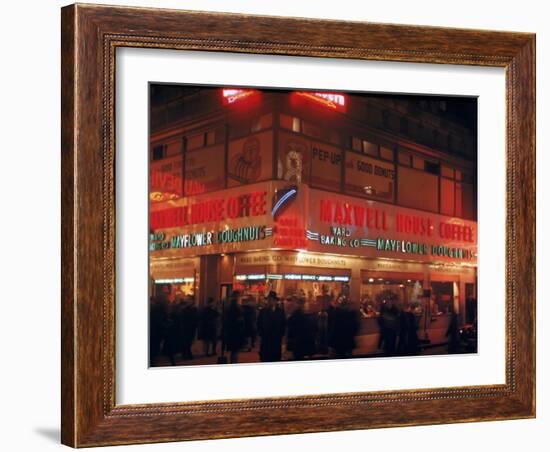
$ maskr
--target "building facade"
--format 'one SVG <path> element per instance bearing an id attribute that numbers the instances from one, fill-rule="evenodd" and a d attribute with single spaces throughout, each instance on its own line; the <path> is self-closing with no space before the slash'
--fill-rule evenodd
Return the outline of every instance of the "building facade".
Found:
<path id="1" fill-rule="evenodd" d="M 462 323 L 471 322 L 475 315 L 465 301 L 476 297 L 477 273 L 476 153 L 475 132 L 445 112 L 447 101 L 418 101 L 341 93 L 209 88 L 175 90 L 152 106 L 150 146 L 150 293 L 193 295 L 200 306 L 207 298 L 224 299 L 234 289 L 257 301 L 274 289 L 283 299 L 305 298 L 308 311 L 323 310 L 328 299 L 344 294 L 362 310 L 366 329 L 375 328 L 375 319 L 388 295 L 425 314 L 424 327 L 445 330 L 451 311 L 458 312 Z"/>

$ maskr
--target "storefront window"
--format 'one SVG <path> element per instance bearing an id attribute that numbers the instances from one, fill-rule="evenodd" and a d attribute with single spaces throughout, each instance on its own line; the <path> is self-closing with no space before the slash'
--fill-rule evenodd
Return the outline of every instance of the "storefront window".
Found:
<path id="1" fill-rule="evenodd" d="M 291 268 L 275 269 L 267 273 L 239 273 L 234 276 L 233 288 L 240 291 L 244 295 L 253 299 L 257 303 L 261 303 L 269 291 L 274 291 L 281 299 L 286 307 L 292 308 L 291 304 L 299 299 L 305 300 L 305 312 L 314 313 L 327 309 L 330 303 L 335 301 L 342 295 L 349 296 L 349 291 L 351 279 L 348 271 L 333 269 L 322 269 L 307 267 L 295 267 Z"/>
<path id="2" fill-rule="evenodd" d="M 417 279 L 370 276 L 368 272 L 362 272 L 361 291 L 361 311 L 364 317 L 375 317 L 380 315 L 384 305 L 390 303 L 396 306 L 400 309 L 411 307 L 413 312 L 420 313 L 422 308 L 422 281 Z"/>
<path id="3" fill-rule="evenodd" d="M 161 296 L 166 298 L 169 302 L 173 302 L 184 297 L 190 296 L 195 297 L 195 290 L 197 282 L 195 277 L 184 277 L 182 278 L 160 279 L 154 281 L 153 296 L 157 297 Z"/>

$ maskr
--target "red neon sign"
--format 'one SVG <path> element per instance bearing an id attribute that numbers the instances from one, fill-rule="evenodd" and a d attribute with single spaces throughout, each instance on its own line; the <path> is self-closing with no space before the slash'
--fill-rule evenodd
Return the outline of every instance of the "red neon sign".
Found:
<path id="1" fill-rule="evenodd" d="M 362 205 L 338 202 L 323 199 L 320 202 L 320 221 L 328 223 L 349 226 L 366 227 L 370 229 L 385 230 L 389 230 L 389 219 L 386 211 L 382 209 L 370 207 L 366 207 Z"/>
<path id="2" fill-rule="evenodd" d="M 310 99 L 319 103 L 325 106 L 333 109 L 339 111 L 346 111 L 346 98 L 343 94 L 320 92 L 297 92 L 298 95 Z"/>
<path id="3" fill-rule="evenodd" d="M 253 192 L 246 194 L 224 198 L 215 198 L 198 201 L 193 204 L 154 211 L 150 213 L 150 228 L 155 230 L 159 229 L 176 227 L 214 222 L 220 222 L 226 219 L 231 219 L 247 217 L 261 216 L 266 214 L 266 192 Z"/>
<path id="4" fill-rule="evenodd" d="M 274 247 L 295 248 L 307 248 L 306 235 L 306 231 L 301 216 L 282 216 L 284 217 L 279 217 L 274 226 L 273 231 L 274 234 L 273 243 Z"/>
<path id="5" fill-rule="evenodd" d="M 222 91 L 222 96 L 225 104 L 231 104 L 242 99 L 247 97 L 253 94 L 255 90 L 247 89 L 243 89 L 224 88 Z"/>

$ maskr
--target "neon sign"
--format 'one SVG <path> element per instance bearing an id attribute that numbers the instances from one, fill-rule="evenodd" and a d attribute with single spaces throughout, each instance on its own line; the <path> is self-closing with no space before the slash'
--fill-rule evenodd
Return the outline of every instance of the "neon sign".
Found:
<path id="1" fill-rule="evenodd" d="M 339 111 L 346 111 L 346 97 L 341 94 L 321 92 L 297 92 L 296 94 L 300 96 L 305 97 L 323 105 L 329 108 Z"/>
<path id="2" fill-rule="evenodd" d="M 349 282 L 351 277 L 347 276 L 319 275 L 305 274 L 288 273 L 286 274 L 241 274 L 235 275 L 235 279 L 239 281 L 252 280 L 274 279 L 279 280 L 283 279 L 292 281 L 293 280 L 316 281 L 326 281 Z"/>
<path id="3" fill-rule="evenodd" d="M 320 200 L 320 221 L 322 222 L 347 226 L 367 227 L 368 229 L 389 230 L 387 211 L 377 208 L 367 207 L 363 205 L 330 201 L 328 200 Z"/>
<path id="4" fill-rule="evenodd" d="M 174 227 L 214 222 L 220 222 L 228 218 L 232 219 L 246 217 L 261 216 L 266 214 L 266 192 L 253 192 L 247 194 L 225 198 L 216 198 L 199 201 L 193 204 L 155 211 L 150 212 L 150 228 L 155 229 L 170 228 Z"/>
<path id="5" fill-rule="evenodd" d="M 173 249 L 203 247 L 218 244 L 223 244 L 238 243 L 262 240 L 266 238 L 267 235 L 265 226 L 247 226 L 233 229 L 224 229 L 220 231 L 205 231 L 187 234 L 173 235 L 169 241 L 163 233 L 151 234 L 150 240 L 149 251 L 155 251 L 172 248 Z"/>
<path id="6" fill-rule="evenodd" d="M 272 217 L 276 220 L 278 215 L 285 209 L 282 208 L 292 200 L 296 198 L 298 191 L 297 186 L 293 185 L 276 191 L 274 195 L 273 200 Z"/>
<path id="7" fill-rule="evenodd" d="M 158 279 L 154 281 L 154 284 L 170 284 L 187 283 L 194 282 L 194 278 L 190 277 L 186 277 L 186 278 L 163 279 Z"/>
<path id="8" fill-rule="evenodd" d="M 425 255 L 430 254 L 439 257 L 445 257 L 457 259 L 470 259 L 474 258 L 474 254 L 472 250 L 456 247 L 450 247 L 443 245 L 430 245 L 423 243 L 412 241 L 387 239 L 379 237 L 376 242 L 376 249 L 379 251 L 393 252 L 405 254 L 416 254 Z"/>
<path id="9" fill-rule="evenodd" d="M 222 91 L 222 96 L 225 104 L 232 104 L 237 101 L 241 100 L 253 94 L 256 91 L 249 89 L 227 89 L 223 88 Z"/>

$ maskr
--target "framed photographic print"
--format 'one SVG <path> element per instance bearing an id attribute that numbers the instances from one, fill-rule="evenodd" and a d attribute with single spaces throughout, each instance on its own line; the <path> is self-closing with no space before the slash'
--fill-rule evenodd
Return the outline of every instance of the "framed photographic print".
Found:
<path id="1" fill-rule="evenodd" d="M 535 416 L 535 39 L 533 34 L 87 5 L 62 8 L 62 443 L 77 447 L 520 418 Z"/>

